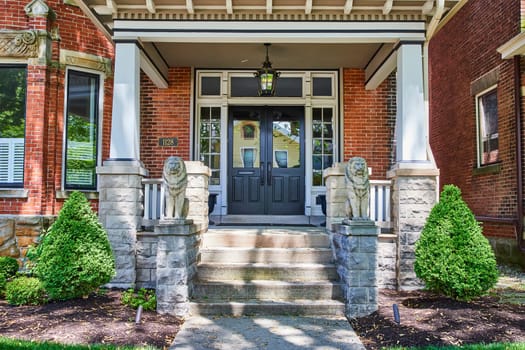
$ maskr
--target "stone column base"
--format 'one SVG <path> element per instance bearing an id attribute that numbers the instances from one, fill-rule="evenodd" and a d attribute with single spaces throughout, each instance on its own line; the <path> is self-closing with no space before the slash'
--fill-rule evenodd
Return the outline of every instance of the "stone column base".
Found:
<path id="1" fill-rule="evenodd" d="M 190 300 L 193 290 L 193 280 L 197 271 L 197 264 L 200 259 L 199 251 L 201 239 L 202 225 L 188 224 L 159 223 L 155 228 L 155 233 L 158 237 L 156 263 L 156 282 L 157 312 L 160 314 L 168 314 L 180 317 L 185 317 L 189 316 L 190 308 Z"/>
<path id="2" fill-rule="evenodd" d="M 392 180 L 393 184 L 392 189 L 392 208 L 393 232 L 397 238 L 397 266 L 396 270 L 397 278 L 397 286 L 398 290 L 411 290 L 420 289 L 425 285 L 417 277 L 414 272 L 415 250 L 415 244 L 420 236 L 429 214 L 432 208 L 437 201 L 438 193 L 438 183 L 439 169 L 422 168 L 418 169 L 398 168 L 387 173 L 387 177 Z"/>
<path id="3" fill-rule="evenodd" d="M 369 315 L 378 309 L 377 298 L 378 293 L 376 273 L 377 269 L 377 254 L 378 236 L 381 229 L 372 221 L 350 221 L 343 225 L 333 225 L 335 230 L 332 234 L 332 245 L 335 251 L 337 270 L 343 284 L 343 294 L 345 301 L 345 316 L 348 318 L 360 317 Z"/>

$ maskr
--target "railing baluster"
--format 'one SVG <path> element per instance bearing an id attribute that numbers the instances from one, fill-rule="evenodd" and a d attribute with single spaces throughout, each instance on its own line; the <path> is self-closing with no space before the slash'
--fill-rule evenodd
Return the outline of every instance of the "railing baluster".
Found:
<path id="1" fill-rule="evenodd" d="M 150 220 L 151 218 L 150 209 L 151 211 L 150 204 L 150 184 L 146 183 L 145 185 L 144 194 L 144 213 L 143 220 Z"/>
<path id="2" fill-rule="evenodd" d="M 369 200 L 370 198 L 369 215 L 371 220 L 373 221 L 377 221 L 376 212 L 376 204 L 377 206 L 376 199 L 376 194 L 377 186 L 373 184 L 370 184 L 370 195 Z"/>
<path id="3" fill-rule="evenodd" d="M 383 185 L 378 185 L 376 188 L 378 197 L 377 202 L 378 203 L 377 210 L 377 216 L 376 221 L 382 221 L 382 222 L 386 221 L 383 210 L 384 200 L 383 193 L 385 186 Z"/>

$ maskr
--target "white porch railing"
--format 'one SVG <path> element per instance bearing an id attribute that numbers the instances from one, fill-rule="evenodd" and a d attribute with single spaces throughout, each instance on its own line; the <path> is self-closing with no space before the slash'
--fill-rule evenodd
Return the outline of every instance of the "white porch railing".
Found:
<path id="1" fill-rule="evenodd" d="M 369 214 L 371 220 L 376 222 L 379 226 L 386 227 L 391 227 L 391 181 L 387 180 L 370 180 Z"/>
<path id="2" fill-rule="evenodd" d="M 161 215 L 164 211 L 164 189 L 162 185 L 162 178 L 156 178 L 154 179 L 143 179 L 142 182 L 144 186 L 144 207 L 143 226 L 153 226 L 161 217 Z"/>
<path id="3" fill-rule="evenodd" d="M 369 211 L 371 220 L 376 222 L 383 227 L 390 227 L 391 203 L 390 199 L 391 193 L 391 181 L 385 180 L 370 180 L 370 202 Z M 164 190 L 162 184 L 162 178 L 144 179 L 142 182 L 144 186 L 144 209 L 143 226 L 152 226 L 161 218 L 161 214 L 164 210 Z"/>

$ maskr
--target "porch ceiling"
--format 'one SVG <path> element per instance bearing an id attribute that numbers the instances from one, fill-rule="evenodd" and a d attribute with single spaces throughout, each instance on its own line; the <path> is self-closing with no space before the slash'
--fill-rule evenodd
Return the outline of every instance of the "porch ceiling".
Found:
<path id="1" fill-rule="evenodd" d="M 377 43 L 371 44 L 302 44 L 284 43 L 271 45 L 269 55 L 274 67 L 280 70 L 289 69 L 332 69 L 342 67 L 364 68 L 381 45 Z M 238 44 L 224 43 L 218 44 L 196 43 L 166 43 L 160 42 L 155 44 L 159 52 L 170 67 L 181 66 L 190 66 L 200 68 L 219 68 L 252 69 L 259 68 L 264 60 L 265 52 L 264 46 L 260 44 Z"/>

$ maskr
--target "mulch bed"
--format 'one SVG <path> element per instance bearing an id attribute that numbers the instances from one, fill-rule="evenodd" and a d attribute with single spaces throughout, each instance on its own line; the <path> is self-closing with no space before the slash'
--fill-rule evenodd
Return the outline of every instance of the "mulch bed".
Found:
<path id="1" fill-rule="evenodd" d="M 381 289 L 379 299 L 380 309 L 370 316 L 352 320 L 352 325 L 368 349 L 378 349 L 388 346 L 458 345 L 471 343 L 508 342 L 525 342 L 525 304 L 513 304 L 501 303 L 498 296 L 484 297 L 469 303 L 455 301 L 423 291 L 399 292 Z M 136 311 L 120 303 L 120 290 L 110 290 L 106 294 L 40 306 L 30 306 L 14 307 L 0 299 L 0 335 L 8 337 L 21 339 L 53 341 L 63 343 L 108 343 L 120 345 L 150 345 L 167 349 L 180 329 L 182 321 L 174 317 L 159 315 L 153 312 L 144 312 L 140 325 L 135 325 Z M 393 315 L 393 303 L 398 305 L 400 316 L 400 324 L 395 323 Z M 521 290 L 515 293 L 525 293 Z"/>
<path id="2" fill-rule="evenodd" d="M 398 292 L 390 290 L 381 290 L 379 296 L 379 310 L 370 316 L 351 320 L 351 324 L 360 337 L 367 349 L 380 349 L 387 346 L 400 346 L 457 345 L 480 343 L 503 342 L 525 342 L 525 304 L 516 304 L 500 303 L 500 296 L 486 296 L 471 302 L 462 302 L 423 291 L 403 292 Z M 393 304 L 398 306 L 400 318 L 399 324 L 394 321 Z M 505 294 L 512 294 L 512 290 L 506 290 Z M 514 291 L 519 294 L 524 291 Z"/>
<path id="3" fill-rule="evenodd" d="M 120 302 L 121 291 L 111 290 L 104 294 L 93 295 L 85 299 L 78 299 L 61 302 L 51 303 L 41 306 L 24 306 L 16 307 L 8 305 L 5 300 L 0 300 L 0 335 L 11 338 L 65 343 L 84 344 L 145 345 L 150 345 L 166 349 L 170 346 L 182 323 L 180 319 L 171 316 L 159 315 L 154 312 L 144 311 L 139 325 L 135 325 L 136 311 Z"/>

